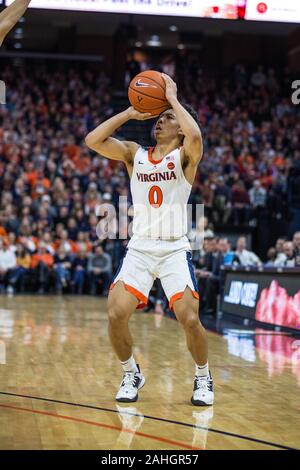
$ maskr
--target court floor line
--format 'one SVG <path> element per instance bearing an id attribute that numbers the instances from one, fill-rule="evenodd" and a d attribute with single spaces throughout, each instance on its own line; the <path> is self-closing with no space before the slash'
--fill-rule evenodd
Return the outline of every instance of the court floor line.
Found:
<path id="1" fill-rule="evenodd" d="M 156 441 L 178 447 L 188 450 L 203 450 L 178 441 L 174 441 L 169 439 L 141 432 L 132 430 L 128 428 L 121 428 L 117 426 L 109 425 L 105 424 L 80 418 L 76 418 L 71 416 L 62 415 L 55 413 L 38 410 L 29 409 L 25 408 L 8 405 L 0 404 L 0 408 L 9 409 L 15 411 L 29 412 L 29 413 L 42 415 L 61 419 L 71 421 L 78 423 L 91 425 L 105 429 L 112 430 L 120 432 L 124 432 Z"/>
<path id="2" fill-rule="evenodd" d="M 144 418 L 155 421 L 168 423 L 191 428 L 205 430 L 210 431 L 208 432 L 224 435 L 230 437 L 244 440 L 284 450 L 300 450 L 295 448 L 294 448 L 280 444 L 255 438 L 248 436 L 238 434 L 212 428 L 205 427 L 184 422 L 172 420 L 165 418 L 161 418 L 148 415 L 144 415 Z M 54 399 L 33 396 L 0 391 L 0 395 L 9 396 L 17 398 L 23 398 L 54 403 L 96 410 L 120 414 L 126 414 L 134 416 L 140 416 L 139 414 L 127 412 L 126 411 L 122 412 L 113 409 L 91 405 L 70 402 Z"/>

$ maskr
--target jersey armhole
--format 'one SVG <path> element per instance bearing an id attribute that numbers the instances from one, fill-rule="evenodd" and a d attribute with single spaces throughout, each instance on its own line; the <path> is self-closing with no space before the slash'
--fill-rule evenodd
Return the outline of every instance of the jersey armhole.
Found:
<path id="1" fill-rule="evenodd" d="M 184 151 L 184 147 L 182 145 L 179 150 L 180 150 L 179 155 L 180 166 L 182 174 L 183 177 L 187 185 L 189 185 L 189 186 L 191 189 L 193 185 L 189 182 L 186 178 L 182 164 L 181 155 L 181 151 L 185 152 Z"/>

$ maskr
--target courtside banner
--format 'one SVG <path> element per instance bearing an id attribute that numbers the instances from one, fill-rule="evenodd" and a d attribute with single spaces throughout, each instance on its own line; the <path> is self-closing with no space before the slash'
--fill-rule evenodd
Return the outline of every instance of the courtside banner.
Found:
<path id="1" fill-rule="evenodd" d="M 293 329 L 300 331 L 300 269 L 287 269 L 279 271 L 269 269 L 259 270 L 233 270 L 225 269 L 226 274 L 222 308 L 223 313 L 234 314 L 261 322 Z"/>
<path id="2" fill-rule="evenodd" d="M 157 15 L 197 17 L 237 19 L 241 8 L 241 3 L 246 3 L 245 0 L 208 0 L 32 0 L 30 6 L 32 8 L 56 9 L 61 10 L 70 10 L 119 13 Z M 12 4 L 12 0 L 7 0 L 6 5 Z"/>

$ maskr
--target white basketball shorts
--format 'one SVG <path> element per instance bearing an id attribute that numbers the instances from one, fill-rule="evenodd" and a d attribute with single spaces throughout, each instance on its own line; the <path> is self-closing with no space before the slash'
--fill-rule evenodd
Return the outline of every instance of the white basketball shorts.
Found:
<path id="1" fill-rule="evenodd" d="M 110 289 L 112 289 L 118 281 L 122 281 L 126 289 L 136 297 L 140 302 L 138 309 L 146 306 L 148 302 L 149 293 L 156 278 L 160 279 L 162 286 L 169 301 L 169 305 L 171 309 L 176 301 L 182 298 L 185 291 L 186 287 L 190 288 L 195 298 L 199 299 L 197 284 L 192 263 L 192 258 L 190 250 L 190 245 L 186 237 L 174 240 L 162 240 L 140 239 L 133 236 L 129 243 L 125 256 L 121 262 Z"/>

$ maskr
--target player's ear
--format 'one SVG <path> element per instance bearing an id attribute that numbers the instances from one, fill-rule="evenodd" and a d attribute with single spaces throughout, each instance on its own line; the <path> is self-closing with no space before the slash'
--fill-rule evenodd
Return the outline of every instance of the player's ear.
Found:
<path id="1" fill-rule="evenodd" d="M 184 137 L 184 136 L 183 132 L 180 126 L 178 130 L 178 134 L 180 137 Z"/>

